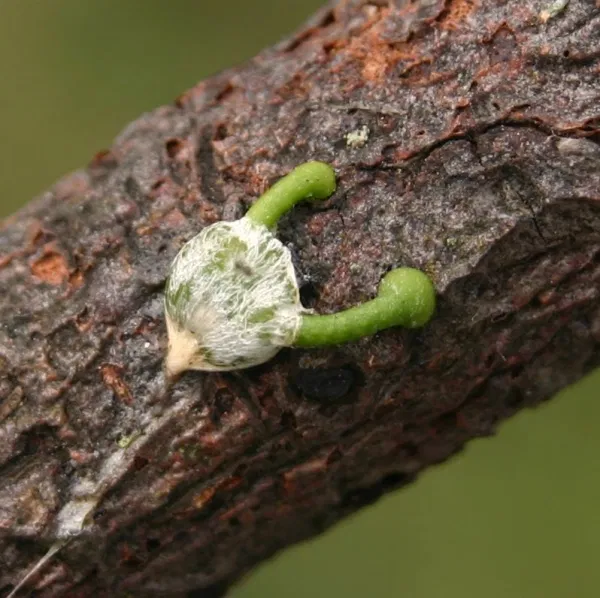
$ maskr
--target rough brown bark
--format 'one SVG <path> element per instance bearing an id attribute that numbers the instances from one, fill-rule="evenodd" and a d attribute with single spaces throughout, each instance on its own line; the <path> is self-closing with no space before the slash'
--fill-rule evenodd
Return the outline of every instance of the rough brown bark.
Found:
<path id="1" fill-rule="evenodd" d="M 138 119 L 84 171 L 72 174 L 1 226 L 0 239 L 0 595 L 5 596 L 60 535 L 84 528 L 30 583 L 39 596 L 216 596 L 251 567 L 288 544 L 313 536 L 387 490 L 406 484 L 423 468 L 450 456 L 470 438 L 491 434 L 498 420 L 547 398 L 600 363 L 600 5 L 594 0 L 572 0 L 563 11 L 547 20 L 543 2 L 456 0 L 347 1 L 325 8 L 298 34 L 238 68 L 204 81 L 170 105 Z M 301 206 L 285 219 L 278 235 L 293 247 L 303 278 L 304 303 L 326 313 L 371 298 L 383 273 L 395 265 L 413 265 L 431 273 L 440 295 L 437 317 L 422 331 L 389 330 L 373 338 L 327 350 L 287 350 L 267 365 L 235 374 L 187 374 L 169 390 L 160 371 L 165 345 L 161 292 L 168 266 L 183 242 L 212 221 L 239 217 L 262 190 L 297 164 L 312 158 L 333 163 L 339 176 L 339 191 L 321 206 Z"/>

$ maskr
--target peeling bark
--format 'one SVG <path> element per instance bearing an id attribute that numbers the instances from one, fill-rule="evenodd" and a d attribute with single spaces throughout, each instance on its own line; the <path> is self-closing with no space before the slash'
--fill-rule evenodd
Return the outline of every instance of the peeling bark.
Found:
<path id="1" fill-rule="evenodd" d="M 600 363 L 600 8 L 596 0 L 571 0 L 561 12 L 549 17 L 547 2 L 452 0 L 376 2 L 346 0 L 322 9 L 300 32 L 244 65 L 198 84 L 175 102 L 135 121 L 86 170 L 74 173 L 0 226 L 0 594 L 5 597 L 58 539 L 73 538 L 27 585 L 38 596 L 217 596 L 253 566 L 285 546 L 313 536 L 388 490 L 411 482 L 422 469 L 453 454 L 472 438 L 492 434 L 498 421 L 548 398 Z M 438 315 L 423 331 L 387 330 L 372 338 L 326 350 L 286 350 L 266 365 L 230 375 L 190 373 L 168 388 L 161 370 L 166 338 L 162 310 L 162 290 L 169 263 L 184 242 L 212 221 L 239 218 L 260 193 L 294 166 L 312 158 L 334 164 L 340 189 L 323 205 L 300 206 L 283 220 L 278 236 L 292 247 L 302 279 L 304 304 L 326 314 L 374 297 L 379 279 L 390 268 L 403 264 L 427 270 L 439 291 Z"/>

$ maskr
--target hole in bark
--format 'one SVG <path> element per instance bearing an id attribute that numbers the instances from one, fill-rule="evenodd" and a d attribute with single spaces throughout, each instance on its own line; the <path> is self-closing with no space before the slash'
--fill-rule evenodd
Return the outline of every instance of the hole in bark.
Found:
<path id="1" fill-rule="evenodd" d="M 299 370 L 293 378 L 292 383 L 299 393 L 309 399 L 320 401 L 337 401 L 348 395 L 359 378 L 358 372 L 352 366 L 344 366 L 335 368 L 308 368 Z"/>
<path id="2" fill-rule="evenodd" d="M 563 55 L 566 59 L 567 58 L 570 56 L 570 50 L 567 49 L 563 51 Z"/>
<path id="3" fill-rule="evenodd" d="M 179 153 L 183 148 L 183 140 L 176 138 L 171 138 L 165 142 L 165 147 L 168 157 L 172 159 L 175 159 Z"/>
<path id="4" fill-rule="evenodd" d="M 301 303 L 306 307 L 313 307 L 318 299 L 319 295 L 318 289 L 314 282 L 310 281 L 302 284 L 299 291 Z"/>
<path id="5" fill-rule="evenodd" d="M 324 15 L 323 19 L 320 24 L 320 28 L 325 28 L 335 23 L 336 21 L 335 15 L 333 10 L 331 10 Z"/>
<path id="6" fill-rule="evenodd" d="M 56 443 L 54 436 L 54 431 L 52 427 L 46 424 L 40 424 L 34 426 L 20 437 L 19 441 L 23 443 L 23 447 L 22 451 L 23 455 L 42 454 L 48 454 L 53 452 L 53 449 Z"/>
<path id="7" fill-rule="evenodd" d="M 240 527 L 241 523 L 238 517 L 237 517 L 234 516 L 229 519 L 229 526 L 235 528 Z"/>

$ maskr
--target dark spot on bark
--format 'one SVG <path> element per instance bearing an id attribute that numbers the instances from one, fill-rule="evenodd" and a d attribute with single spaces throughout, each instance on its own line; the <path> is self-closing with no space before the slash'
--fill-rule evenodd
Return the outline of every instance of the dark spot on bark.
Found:
<path id="1" fill-rule="evenodd" d="M 338 44 L 334 41 L 330 42 L 328 42 L 323 45 L 323 50 L 326 55 L 330 55 L 336 48 Z"/>
<path id="2" fill-rule="evenodd" d="M 497 323 L 501 322 L 505 320 L 509 317 L 510 314 L 506 313 L 499 313 L 491 316 L 490 321 L 492 323 Z"/>
<path id="3" fill-rule="evenodd" d="M 384 477 L 379 483 L 367 488 L 361 488 L 353 489 L 343 495 L 340 507 L 345 508 L 350 508 L 354 509 L 371 504 L 377 500 L 386 492 L 405 485 L 414 479 L 414 474 L 402 472 L 394 472 Z"/>
<path id="4" fill-rule="evenodd" d="M 187 593 L 187 598 L 222 598 L 226 595 L 228 588 L 228 584 L 223 582 L 223 583 L 214 584 L 209 587 L 191 591 Z"/>
<path id="5" fill-rule="evenodd" d="M 233 476 L 236 477 L 243 477 L 249 466 L 245 463 L 241 463 L 234 471 Z"/>
<path id="6" fill-rule="evenodd" d="M 183 531 L 179 531 L 175 536 L 173 541 L 176 543 L 186 544 L 189 542 L 190 536 L 189 532 Z"/>
<path id="7" fill-rule="evenodd" d="M 519 378 L 524 371 L 525 370 L 525 366 L 523 364 L 519 364 L 511 369 L 510 371 L 510 375 L 513 380 Z"/>
<path id="8" fill-rule="evenodd" d="M 410 443 L 410 442 L 403 445 L 402 444 L 402 448 L 407 456 L 410 457 L 415 457 L 419 454 L 419 450 L 417 446 L 413 443 Z"/>
<path id="9" fill-rule="evenodd" d="M 114 168 L 118 165 L 118 162 L 115 155 L 109 150 L 102 150 L 94 155 L 94 156 L 89 164 L 88 168 L 93 171 L 102 170 L 106 170 Z"/>
<path id="10" fill-rule="evenodd" d="M 218 424 L 221 418 L 225 415 L 231 412 L 235 399 L 229 388 L 220 388 L 215 392 L 214 407 L 211 414 L 214 424 Z"/>
<path id="11" fill-rule="evenodd" d="M 148 538 L 146 542 L 146 549 L 148 552 L 152 552 L 158 549 L 161 545 L 161 541 L 157 538 Z"/>
<path id="12" fill-rule="evenodd" d="M 329 10 L 331 11 L 326 12 L 321 21 L 319 25 L 321 28 L 325 28 L 335 23 L 336 19 L 335 14 L 333 10 Z"/>
<path id="13" fill-rule="evenodd" d="M 290 411 L 286 411 L 281 415 L 280 422 L 281 426 L 285 428 L 290 428 L 294 429 L 296 426 L 296 419 L 294 414 Z"/>
<path id="14" fill-rule="evenodd" d="M 217 127 L 214 135 L 213 138 L 215 141 L 221 141 L 225 139 L 229 136 L 229 133 L 226 125 L 222 123 L 220 123 Z"/>
<path id="15" fill-rule="evenodd" d="M 510 409 L 514 409 L 520 407 L 525 401 L 523 394 L 519 388 L 513 387 L 510 391 L 505 400 L 505 405 Z"/>
<path id="16" fill-rule="evenodd" d="M 125 179 L 124 186 L 127 195 L 133 199 L 140 199 L 143 195 L 141 188 L 139 184 L 135 178 L 130 176 Z"/>
<path id="17" fill-rule="evenodd" d="M 133 464 L 133 469 L 137 471 L 138 471 L 146 467 L 149 462 L 147 458 L 137 455 L 134 457 Z"/>
<path id="18" fill-rule="evenodd" d="M 514 35 L 511 30 L 505 26 L 501 26 L 492 37 L 490 41 L 490 48 L 489 52 L 490 64 L 494 65 L 501 62 L 508 62 L 516 56 L 518 55 L 518 46 Z"/>
<path id="19" fill-rule="evenodd" d="M 440 416 L 435 420 L 433 425 L 438 433 L 444 433 L 449 430 L 455 429 L 457 425 L 457 411 L 450 411 L 452 412 L 445 413 Z"/>
<path id="20" fill-rule="evenodd" d="M 343 455 L 343 453 L 337 448 L 331 452 L 327 459 L 327 465 L 330 465 L 342 459 Z"/>
<path id="21" fill-rule="evenodd" d="M 106 510 L 103 508 L 99 508 L 101 509 L 96 510 L 93 515 L 92 517 L 95 522 L 97 522 L 101 520 L 106 514 Z"/>
<path id="22" fill-rule="evenodd" d="M 312 368 L 300 369 L 293 378 L 292 384 L 300 394 L 309 399 L 319 401 L 338 401 L 348 395 L 357 381 L 357 375 L 354 368 L 347 366 L 332 368 Z"/>
<path id="23" fill-rule="evenodd" d="M 382 156 L 386 162 L 395 162 L 396 156 L 398 149 L 396 144 L 385 145 L 382 151 Z"/>
<path id="24" fill-rule="evenodd" d="M 74 474 L 74 473 L 76 469 L 74 465 L 69 461 L 61 467 L 61 470 L 64 476 L 69 477 Z"/>
<path id="25" fill-rule="evenodd" d="M 221 103 L 229 96 L 234 92 L 235 88 L 231 83 L 227 83 L 223 88 L 215 97 L 215 102 L 217 103 Z"/>
<path id="26" fill-rule="evenodd" d="M 284 51 L 288 52 L 292 52 L 300 46 L 306 41 L 310 40 L 313 35 L 314 31 L 309 28 L 302 32 L 294 39 L 288 44 Z"/>
<path id="27" fill-rule="evenodd" d="M 484 396 L 487 386 L 487 380 L 484 380 L 473 387 L 467 394 L 465 399 L 465 403 L 476 400 Z"/>
<path id="28" fill-rule="evenodd" d="M 142 561 L 136 556 L 130 556 L 123 564 L 124 566 L 131 569 L 135 569 L 139 567 L 140 566 Z"/>
<path id="29" fill-rule="evenodd" d="M 157 190 L 161 188 L 166 182 L 166 179 L 164 178 L 160 178 L 154 182 L 151 187 L 152 190 Z"/>

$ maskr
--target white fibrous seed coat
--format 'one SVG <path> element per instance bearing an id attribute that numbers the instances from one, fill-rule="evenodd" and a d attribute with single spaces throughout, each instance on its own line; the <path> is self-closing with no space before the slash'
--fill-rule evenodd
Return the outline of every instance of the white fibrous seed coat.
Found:
<path id="1" fill-rule="evenodd" d="M 300 302 L 298 287 L 290 252 L 267 228 L 244 217 L 232 222 L 218 222 L 206 228 L 184 246 L 173 262 L 165 294 L 165 304 L 169 343 L 167 370 L 173 375 L 189 369 L 208 370 L 232 370 L 260 364 L 272 358 L 282 346 L 290 346 L 297 335 L 304 310 Z"/>

